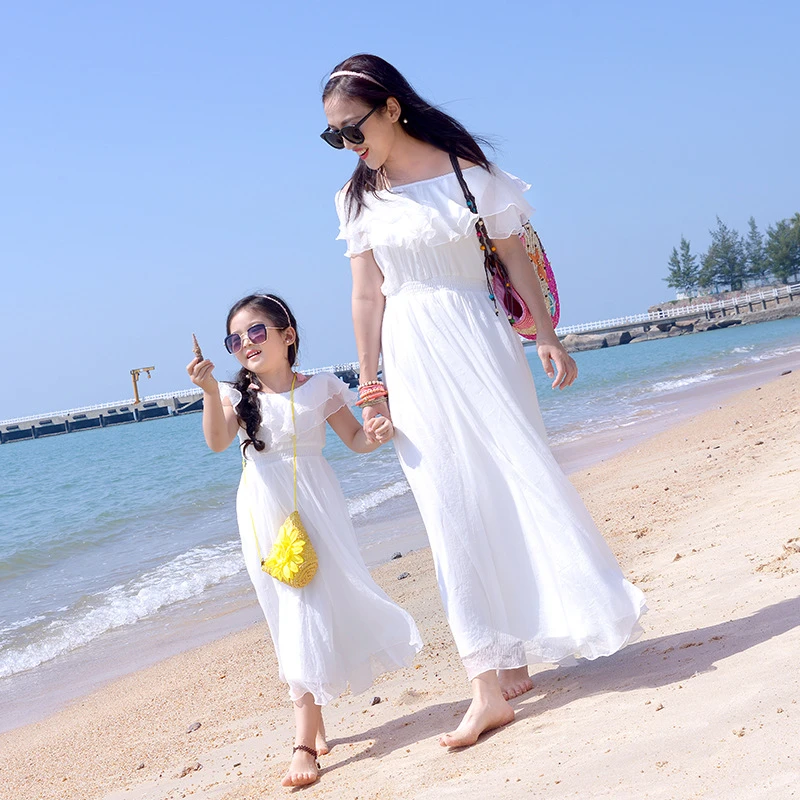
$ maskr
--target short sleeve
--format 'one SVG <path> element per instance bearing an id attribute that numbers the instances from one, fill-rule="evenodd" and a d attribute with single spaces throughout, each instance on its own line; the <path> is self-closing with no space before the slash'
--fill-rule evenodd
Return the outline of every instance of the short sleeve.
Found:
<path id="1" fill-rule="evenodd" d="M 524 197 L 524 193 L 530 189 L 530 185 L 516 177 L 493 166 L 489 174 L 482 170 L 470 170 L 469 174 L 478 173 L 478 180 L 475 188 L 470 187 L 475 197 L 478 210 L 485 223 L 490 237 L 500 239 L 504 239 L 521 232 L 526 222 L 528 222 L 534 210 Z"/>
<path id="2" fill-rule="evenodd" d="M 344 407 L 354 407 L 356 400 L 356 395 L 339 377 L 332 373 L 326 373 L 326 382 L 325 393 L 326 397 L 323 407 L 323 416 L 326 419 Z"/>
<path id="3" fill-rule="evenodd" d="M 230 383 L 226 382 L 219 382 L 218 386 L 221 399 L 227 398 L 230 402 L 232 407 L 235 409 L 239 402 L 241 401 L 242 397 L 241 393 Z"/>
<path id="4" fill-rule="evenodd" d="M 354 218 L 348 214 L 347 206 L 346 189 L 342 189 L 335 195 L 335 204 L 339 222 L 339 233 L 336 240 L 344 240 L 346 244 L 345 257 L 350 257 L 372 249 L 364 213 L 363 212 Z"/>

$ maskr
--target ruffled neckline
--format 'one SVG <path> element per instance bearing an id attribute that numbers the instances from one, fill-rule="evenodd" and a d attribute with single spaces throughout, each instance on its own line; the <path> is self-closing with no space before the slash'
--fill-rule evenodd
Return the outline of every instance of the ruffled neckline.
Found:
<path id="1" fill-rule="evenodd" d="M 403 189 L 429 183 L 450 177 L 455 177 L 455 172 L 451 170 L 451 171 L 440 175 L 425 179 L 422 179 L 395 186 L 389 189 L 380 190 L 379 193 L 384 192 L 392 194 Z M 479 165 L 473 165 L 473 166 L 462 169 L 462 174 L 465 174 L 472 170 L 484 168 Z"/>
<path id="2" fill-rule="evenodd" d="M 382 247 L 417 252 L 425 248 L 438 247 L 469 236 L 474 236 L 474 224 L 478 217 L 467 208 L 465 199 L 454 172 L 441 175 L 378 192 L 376 196 L 365 195 L 362 213 L 350 220 L 345 208 L 344 189 L 337 193 L 336 201 L 340 224 L 338 239 L 345 239 L 348 245 L 347 256 Z M 464 170 L 467 183 L 476 200 L 478 211 L 485 220 L 491 237 L 505 238 L 520 230 L 533 211 L 522 195 L 531 187 L 516 177 L 493 166 L 488 170 L 476 165 Z"/>
<path id="3" fill-rule="evenodd" d="M 258 394 L 259 398 L 264 397 L 271 397 L 275 396 L 282 397 L 289 397 L 291 394 L 291 389 L 284 392 L 269 392 L 259 391 Z M 300 389 L 310 383 L 320 373 L 316 373 L 309 376 L 305 376 L 306 380 L 302 383 L 297 383 L 294 390 L 296 396 L 299 389 Z"/>

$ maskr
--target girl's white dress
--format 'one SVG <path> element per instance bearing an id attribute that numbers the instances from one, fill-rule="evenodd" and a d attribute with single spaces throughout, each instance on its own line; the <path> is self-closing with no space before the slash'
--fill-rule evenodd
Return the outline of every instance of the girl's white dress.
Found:
<path id="1" fill-rule="evenodd" d="M 237 496 L 237 515 L 245 564 L 266 618 L 278 660 L 281 680 L 288 683 L 293 701 L 310 691 L 316 703 L 323 706 L 340 695 L 349 685 L 353 694 L 366 690 L 378 674 L 408 665 L 423 645 L 413 619 L 375 584 L 360 554 L 344 496 L 333 471 L 322 453 L 326 436 L 326 419 L 341 408 L 354 404 L 354 394 L 333 374 L 319 373 L 294 389 L 297 445 L 298 510 L 318 556 L 318 571 L 309 584 L 301 589 L 293 588 L 262 572 L 253 527 L 263 556 L 267 556 L 281 526 L 293 509 L 293 429 L 290 394 L 259 394 L 262 418 L 259 437 L 267 446 L 259 453 L 250 445 Z M 236 406 L 242 396 L 229 384 L 220 383 L 220 393 Z M 248 438 L 244 430 L 239 431 L 240 442 Z"/>
<path id="2" fill-rule="evenodd" d="M 382 289 L 386 299 L 382 330 L 383 367 L 396 434 L 395 445 L 427 530 L 446 614 L 469 678 L 489 669 L 512 668 L 538 662 L 556 662 L 576 654 L 591 659 L 617 651 L 639 631 L 637 621 L 644 609 L 643 593 L 628 583 L 578 495 L 552 456 L 538 407 L 533 379 L 519 338 L 489 299 L 481 254 L 473 226 L 477 218 L 468 210 L 454 173 L 366 196 L 367 206 L 355 220 L 347 220 L 343 190 L 335 199 L 348 257 L 371 249 L 384 277 Z M 491 237 L 502 239 L 519 232 L 532 211 L 522 194 L 530 187 L 505 172 L 474 167 L 463 171 Z"/>

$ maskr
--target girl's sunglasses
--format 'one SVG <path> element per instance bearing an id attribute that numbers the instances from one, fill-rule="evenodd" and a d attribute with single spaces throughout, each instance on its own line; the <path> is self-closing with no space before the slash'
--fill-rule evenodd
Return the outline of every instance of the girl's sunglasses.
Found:
<path id="1" fill-rule="evenodd" d="M 385 103 L 380 103 L 374 107 L 360 120 L 354 124 L 345 126 L 338 130 L 329 127 L 319 135 L 328 144 L 336 149 L 344 149 L 344 139 L 353 144 L 362 144 L 365 139 L 360 127 L 377 109 L 382 107 Z"/>
<path id="2" fill-rule="evenodd" d="M 264 343 L 267 339 L 269 329 L 283 330 L 284 329 L 276 326 L 267 326 L 262 323 L 257 323 L 247 329 L 244 335 L 251 344 L 259 344 Z M 232 354 L 236 354 L 242 349 L 243 343 L 243 337 L 237 333 L 233 333 L 224 338 L 224 344 L 228 352 Z"/>

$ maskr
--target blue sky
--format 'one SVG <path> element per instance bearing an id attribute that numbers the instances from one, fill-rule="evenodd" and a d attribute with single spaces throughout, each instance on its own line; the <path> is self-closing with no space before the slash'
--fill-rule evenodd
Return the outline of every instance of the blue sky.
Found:
<path id="1" fill-rule="evenodd" d="M 354 52 L 375 52 L 393 62 L 426 98 L 442 105 L 475 132 L 494 137 L 498 164 L 530 182 L 534 219 L 557 272 L 565 324 L 637 312 L 672 295 L 662 279 L 671 248 L 684 235 L 701 251 L 716 215 L 742 232 L 751 213 L 761 228 L 800 210 L 798 47 L 800 8 L 795 2 L 556 3 L 550 2 L 371 3 L 163 2 L 32 2 L 3 4 L 0 14 L 0 265 L 2 292 L 0 323 L 0 419 L 130 397 L 130 368 L 156 365 L 148 394 L 189 387 L 183 368 L 190 358 L 192 330 L 225 378 L 234 368 L 221 343 L 229 304 L 253 290 L 280 291 L 294 307 L 303 334 L 302 366 L 321 366 L 354 358 L 349 307 L 349 268 L 338 233 L 332 197 L 352 171 L 354 156 L 329 149 L 317 136 L 325 125 L 318 95 L 332 65 Z"/>

